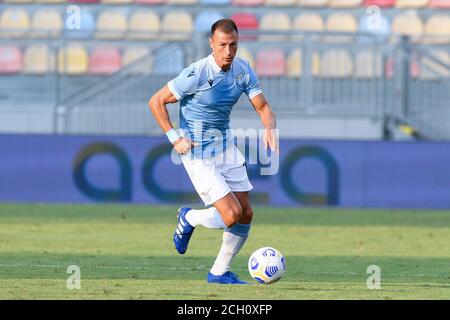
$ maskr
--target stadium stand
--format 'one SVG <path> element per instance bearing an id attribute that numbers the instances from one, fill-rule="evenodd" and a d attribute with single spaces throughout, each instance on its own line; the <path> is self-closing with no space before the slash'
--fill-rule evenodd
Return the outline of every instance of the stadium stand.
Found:
<path id="1" fill-rule="evenodd" d="M 288 7 L 293 6 L 296 4 L 296 0 L 266 0 L 265 3 L 266 6 L 281 7 Z"/>
<path id="2" fill-rule="evenodd" d="M 287 74 L 288 78 L 301 78 L 303 70 L 302 63 L 302 50 L 297 48 L 290 52 L 287 61 Z M 312 55 L 312 62 L 310 66 L 310 71 L 313 76 L 318 76 L 320 72 L 320 57 L 315 51 Z"/>
<path id="3" fill-rule="evenodd" d="M 355 70 L 354 77 L 362 79 L 366 79 L 381 78 L 383 70 L 383 65 L 382 56 L 379 52 L 375 52 L 370 49 L 364 49 L 357 52 L 355 59 Z"/>
<path id="4" fill-rule="evenodd" d="M 424 29 L 424 43 L 435 44 L 450 44 L 450 16 L 442 14 L 436 14 L 429 17 L 425 24 Z"/>
<path id="5" fill-rule="evenodd" d="M 206 32 L 206 33 L 210 32 L 211 26 L 213 23 L 220 19 L 225 18 L 225 16 L 219 12 L 218 11 L 214 11 L 206 10 L 208 11 L 203 11 L 198 14 L 195 18 L 195 25 L 194 30 L 197 32 Z"/>
<path id="6" fill-rule="evenodd" d="M 316 8 L 327 7 L 328 4 L 328 0 L 299 0 L 299 5 L 303 7 Z"/>
<path id="7" fill-rule="evenodd" d="M 327 49 L 323 54 L 321 58 L 321 65 L 320 76 L 324 78 L 339 78 L 350 77 L 353 75 L 354 67 L 353 60 L 349 52 L 345 49 Z"/>
<path id="8" fill-rule="evenodd" d="M 450 7 L 450 0 L 430 0 L 429 5 L 432 8 L 436 8 L 449 9 Z"/>
<path id="9" fill-rule="evenodd" d="M 329 0 L 328 6 L 331 8 L 356 8 L 361 6 L 362 2 L 362 0 Z"/>
<path id="10" fill-rule="evenodd" d="M 200 4 L 203 5 L 208 6 L 212 5 L 215 6 L 225 6 L 229 4 L 230 4 L 230 0 L 200 0 Z"/>
<path id="11" fill-rule="evenodd" d="M 421 40 L 423 33 L 423 24 L 421 19 L 415 11 L 410 10 L 395 16 L 393 20 L 391 29 L 392 33 L 401 35 L 405 35 L 410 36 L 413 42 L 418 42 Z"/>
<path id="12" fill-rule="evenodd" d="M 352 33 L 356 32 L 358 28 L 358 24 L 353 15 L 346 13 L 337 12 L 332 14 L 326 19 L 325 29 L 330 32 L 337 32 Z M 324 37 L 325 41 L 330 42 L 352 42 L 354 38 L 353 36 L 341 35 L 343 36 Z"/>
<path id="13" fill-rule="evenodd" d="M 237 56 L 242 58 L 248 61 L 251 67 L 254 68 L 255 64 L 254 59 L 254 57 L 250 50 L 244 46 L 239 46 L 237 54 Z"/>
<path id="14" fill-rule="evenodd" d="M 101 0 L 101 3 L 108 4 L 129 4 L 133 3 L 133 0 Z"/>
<path id="15" fill-rule="evenodd" d="M 450 73 L 449 69 L 442 66 L 433 61 L 428 57 L 422 57 L 420 63 L 421 66 L 420 71 L 420 79 L 425 80 L 436 80 L 450 77 Z M 432 51 L 432 55 L 437 58 L 441 61 L 449 65 L 450 65 L 450 55 L 448 52 L 441 49 L 435 49 Z"/>
<path id="16" fill-rule="evenodd" d="M 168 1 L 164 0 L 134 0 L 134 2 L 138 4 L 153 5 L 161 5 L 166 3 Z"/>
<path id="17" fill-rule="evenodd" d="M 303 13 L 298 15 L 294 18 L 293 25 L 293 30 L 302 31 L 323 31 L 325 27 L 323 19 L 321 15 L 317 13 Z"/>
<path id="18" fill-rule="evenodd" d="M 394 5 L 396 0 L 364 0 L 364 6 L 370 6 L 372 5 L 377 6 L 381 8 L 386 8 L 393 7 Z"/>
<path id="19" fill-rule="evenodd" d="M 258 30 L 259 26 L 258 20 L 256 16 L 257 15 L 255 15 L 251 13 L 242 12 L 238 12 L 231 15 L 230 19 L 232 19 L 236 24 L 241 34 L 241 40 L 256 40 L 257 36 L 255 35 L 247 35 L 244 33 L 249 32 L 254 32 Z"/>
<path id="20" fill-rule="evenodd" d="M 64 26 L 64 38 L 69 39 L 88 39 L 92 37 L 95 31 L 96 25 L 96 21 L 94 16 L 92 12 L 87 8 L 83 8 L 79 13 L 79 20 L 75 19 L 72 15 L 72 13 L 66 13 L 64 20 L 65 21 Z"/>
<path id="21" fill-rule="evenodd" d="M 143 69 L 141 68 L 137 70 L 133 70 L 130 72 L 135 73 L 146 73 L 151 72 L 153 67 L 152 62 L 151 52 L 149 48 L 145 46 L 132 46 L 134 47 L 126 48 L 123 53 L 122 58 L 122 64 L 124 67 L 129 65 L 135 62 L 140 59 L 145 58 L 148 62 L 146 66 L 147 67 Z"/>
<path id="22" fill-rule="evenodd" d="M 395 2 L 395 6 L 396 8 L 405 9 L 413 9 L 422 8 L 426 7 L 429 1 L 430 0 L 396 0 Z"/>
<path id="23" fill-rule="evenodd" d="M 259 35 L 258 40 L 262 41 L 279 40 L 286 40 L 288 37 L 278 34 L 274 35 L 270 35 L 271 32 L 281 32 L 285 33 L 291 31 L 291 23 L 290 19 L 288 15 L 282 12 L 270 11 L 262 16 L 259 23 L 259 30 L 261 34 Z"/>
<path id="24" fill-rule="evenodd" d="M 261 6 L 263 5 L 265 0 L 232 0 L 232 5 L 235 6 Z"/>

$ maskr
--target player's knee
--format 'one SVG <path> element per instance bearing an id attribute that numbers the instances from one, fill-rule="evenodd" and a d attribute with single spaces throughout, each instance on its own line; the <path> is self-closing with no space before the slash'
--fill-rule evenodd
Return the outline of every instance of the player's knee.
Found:
<path id="1" fill-rule="evenodd" d="M 235 207 L 228 209 L 223 220 L 225 224 L 228 228 L 233 226 L 233 225 L 237 223 L 241 220 L 243 213 L 242 209 L 239 205 L 239 207 Z"/>

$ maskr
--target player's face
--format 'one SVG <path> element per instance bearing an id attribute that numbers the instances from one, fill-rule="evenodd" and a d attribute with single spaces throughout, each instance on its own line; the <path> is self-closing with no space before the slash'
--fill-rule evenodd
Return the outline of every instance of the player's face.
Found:
<path id="1" fill-rule="evenodd" d="M 236 32 L 226 33 L 220 30 L 216 30 L 213 35 L 209 40 L 210 45 L 213 51 L 213 55 L 215 60 L 219 67 L 225 70 L 229 69 L 238 49 L 238 36 Z"/>

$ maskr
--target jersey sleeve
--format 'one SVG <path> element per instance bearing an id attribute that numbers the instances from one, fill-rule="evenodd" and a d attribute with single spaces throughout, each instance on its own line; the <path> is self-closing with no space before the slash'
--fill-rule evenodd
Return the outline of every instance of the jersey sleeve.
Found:
<path id="1" fill-rule="evenodd" d="M 245 89 L 245 92 L 249 99 L 251 99 L 256 96 L 262 93 L 259 80 L 251 67 L 247 64 L 248 70 L 248 77 Z"/>
<path id="2" fill-rule="evenodd" d="M 193 65 L 191 65 L 183 70 L 177 77 L 168 82 L 168 86 L 170 90 L 177 99 L 180 100 L 187 96 L 191 95 L 195 93 L 197 89 L 199 76 Z"/>

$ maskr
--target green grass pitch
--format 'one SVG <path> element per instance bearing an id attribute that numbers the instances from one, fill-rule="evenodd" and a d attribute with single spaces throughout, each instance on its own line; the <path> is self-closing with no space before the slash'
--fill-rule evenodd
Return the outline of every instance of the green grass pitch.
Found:
<path id="1" fill-rule="evenodd" d="M 172 237 L 176 222 L 176 207 L 163 206 L 107 205 L 74 205 L 0 204 L 0 299 L 215 299 L 439 299 L 450 299 L 450 211 L 362 210 L 351 209 L 267 208 L 254 208 L 255 214 L 249 239 L 233 263 L 232 270 L 253 284 L 246 286 L 208 285 L 205 279 L 221 244 L 222 231 L 198 227 L 194 233 L 187 253 L 183 256 L 177 254 L 172 244 Z M 247 260 L 252 251 L 263 246 L 273 246 L 280 250 L 287 258 L 287 271 L 283 279 L 272 285 L 261 285 L 251 280 L 247 270 Z M 68 277 L 67 268 L 71 265 L 79 265 L 81 273 L 81 289 L 68 289 L 66 283 Z M 368 269 L 372 264 L 381 268 L 381 289 L 367 289 Z"/>

